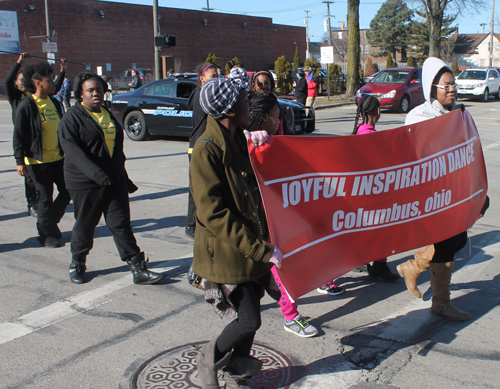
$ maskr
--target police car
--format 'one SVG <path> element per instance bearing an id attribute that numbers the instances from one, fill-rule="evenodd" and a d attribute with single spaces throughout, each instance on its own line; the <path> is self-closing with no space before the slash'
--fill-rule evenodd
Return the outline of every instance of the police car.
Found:
<path id="1" fill-rule="evenodd" d="M 183 75 L 177 74 L 172 77 L 150 83 L 130 93 L 113 95 L 112 106 L 112 112 L 123 127 L 128 137 L 135 141 L 145 140 L 151 135 L 166 135 L 188 137 L 192 131 L 192 111 L 187 108 L 190 95 L 198 85 L 198 79 L 191 74 Z M 315 123 L 313 112 L 306 118 L 304 106 L 293 101 L 278 99 L 281 108 L 284 113 L 288 129 L 288 134 L 295 134 L 314 131 Z"/>

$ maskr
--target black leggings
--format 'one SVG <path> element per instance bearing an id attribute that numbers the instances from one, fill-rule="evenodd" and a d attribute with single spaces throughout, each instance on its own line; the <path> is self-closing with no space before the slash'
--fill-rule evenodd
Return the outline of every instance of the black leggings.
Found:
<path id="1" fill-rule="evenodd" d="M 231 299 L 239 317 L 227 325 L 219 336 L 216 343 L 218 351 L 223 355 L 232 350 L 233 354 L 244 357 L 249 356 L 256 332 L 260 328 L 261 324 L 260 299 L 264 292 L 263 287 L 253 282 L 249 282 L 238 285 L 231 295 Z"/>
<path id="2" fill-rule="evenodd" d="M 432 262 L 435 263 L 440 263 L 453 262 L 455 254 L 465 246 L 467 242 L 467 232 L 463 232 L 455 236 L 435 244 L 434 245 L 435 249 L 435 253 Z"/>

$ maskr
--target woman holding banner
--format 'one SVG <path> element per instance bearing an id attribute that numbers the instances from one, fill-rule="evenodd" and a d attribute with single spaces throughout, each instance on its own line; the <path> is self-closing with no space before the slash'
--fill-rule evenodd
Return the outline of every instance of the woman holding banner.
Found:
<path id="1" fill-rule="evenodd" d="M 431 286 L 433 290 L 431 313 L 452 320 L 470 320 L 470 314 L 455 307 L 450 300 L 450 293 L 451 279 L 455 254 L 467 244 L 467 233 L 463 232 L 458 235 L 427 247 L 423 250 L 415 254 L 415 258 L 397 266 L 398 273 L 405 279 L 407 287 L 412 294 L 419 298 L 421 294 L 417 287 L 417 277 L 430 268 L 431 272 Z M 438 117 L 453 110 L 456 104 L 457 87 L 452 69 L 440 59 L 431 56 L 424 62 L 422 75 L 423 91 L 426 101 L 409 112 L 404 123 L 408 125 Z"/>
<path id="2" fill-rule="evenodd" d="M 203 388 L 218 388 L 217 371 L 225 367 L 225 381 L 228 387 L 246 387 L 246 378 L 260 374 L 262 362 L 249 356 L 255 335 L 261 324 L 260 301 L 266 288 L 273 282 L 270 270 L 273 265 L 280 266 L 282 255 L 279 249 L 267 242 L 269 236 L 265 214 L 261 205 L 261 197 L 247 151 L 247 141 L 242 130 L 250 123 L 250 109 L 246 89 L 249 85 L 247 73 L 244 69 L 234 67 L 227 79 L 216 78 L 206 82 L 200 93 L 200 104 L 208 116 L 205 132 L 195 145 L 191 156 L 190 173 L 191 192 L 197 206 L 193 266 L 194 272 L 202 277 L 206 300 L 214 305 L 215 310 L 221 315 L 237 312 L 237 318 L 227 325 L 219 335 L 203 346 L 197 358 L 198 373 Z M 265 130 L 245 135 L 254 140 L 254 144 L 263 144 L 267 138 Z"/>

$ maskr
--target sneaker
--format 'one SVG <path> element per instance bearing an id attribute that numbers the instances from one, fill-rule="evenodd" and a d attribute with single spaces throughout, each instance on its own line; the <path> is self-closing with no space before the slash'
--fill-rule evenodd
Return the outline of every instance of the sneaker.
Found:
<path id="1" fill-rule="evenodd" d="M 338 295 L 343 294 L 344 290 L 343 288 L 338 286 L 332 282 L 330 282 L 318 288 L 317 289 L 318 292 L 322 294 L 334 295 Z"/>
<path id="2" fill-rule="evenodd" d="M 284 329 L 289 332 L 293 333 L 298 336 L 305 338 L 313 337 L 318 334 L 318 330 L 314 326 L 310 324 L 299 314 L 293 320 L 289 321 L 285 320 Z"/>
<path id="3" fill-rule="evenodd" d="M 44 246 L 48 248 L 55 248 L 59 247 L 59 241 L 53 237 L 46 237 L 44 242 Z"/>

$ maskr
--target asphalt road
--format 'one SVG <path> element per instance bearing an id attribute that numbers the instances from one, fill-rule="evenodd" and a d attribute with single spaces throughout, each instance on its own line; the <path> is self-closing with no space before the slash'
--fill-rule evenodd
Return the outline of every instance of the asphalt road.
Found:
<path id="1" fill-rule="evenodd" d="M 150 258 L 150 267 L 167 270 L 169 275 L 160 285 L 134 286 L 127 266 L 121 262 L 108 230 L 102 222 L 96 230 L 95 244 L 87 263 L 90 282 L 83 285 L 70 284 L 68 274 L 70 258 L 69 243 L 73 221 L 71 204 L 60 224 L 63 235 L 63 247 L 55 249 L 41 248 L 36 239 L 35 219 L 27 216 L 22 179 L 17 175 L 11 147 L 12 131 L 10 109 L 6 101 L 0 101 L 0 225 L 0 388 L 128 388 L 133 377 L 145 362 L 167 350 L 195 342 L 206 341 L 218 334 L 224 324 L 203 299 L 202 292 L 188 285 L 184 274 L 192 259 L 192 241 L 184 236 L 188 183 L 187 142 L 163 138 L 142 142 L 125 141 L 128 173 L 141 190 L 131 195 L 131 210 L 134 230 L 140 246 Z M 465 102 L 479 129 L 488 170 L 491 209 L 470 231 L 470 243 L 457 255 L 452 295 L 457 305 L 472 314 L 472 319 L 464 323 L 447 322 L 429 315 L 430 298 L 428 273 L 421 277 L 424 298 L 418 301 L 406 291 L 403 280 L 392 284 L 374 281 L 362 273 L 350 272 L 337 281 L 347 290 L 341 296 L 331 297 L 312 292 L 299 299 L 299 311 L 321 330 L 316 338 L 302 339 L 283 330 L 283 318 L 276 304 L 268 296 L 263 299 L 263 323 L 255 341 L 283 354 L 292 365 L 291 388 L 500 388 L 500 340 L 498 335 L 500 283 L 500 223 L 498 218 L 500 205 L 500 137 L 499 126 L 500 102 L 491 99 L 488 103 Z M 312 136 L 349 134 L 352 130 L 355 106 L 317 111 L 317 129 Z M 405 115 L 383 112 L 377 130 L 393 128 L 403 124 Z M 392 267 L 410 258 L 410 252 L 388 258 Z"/>

